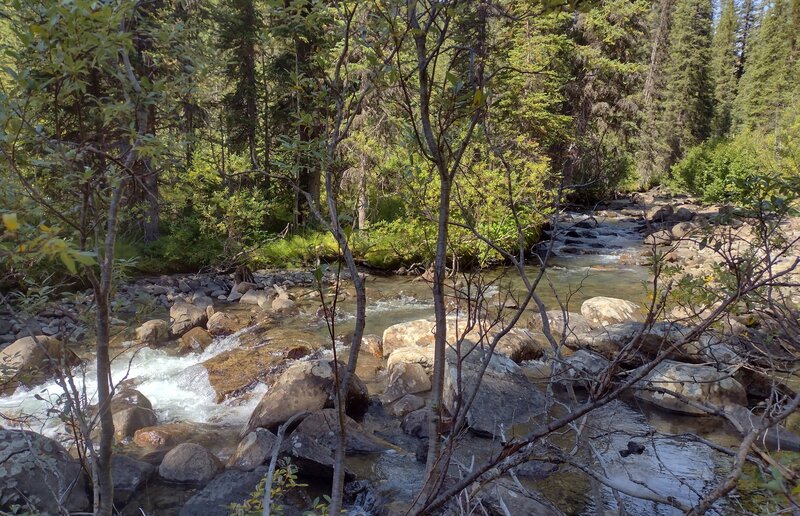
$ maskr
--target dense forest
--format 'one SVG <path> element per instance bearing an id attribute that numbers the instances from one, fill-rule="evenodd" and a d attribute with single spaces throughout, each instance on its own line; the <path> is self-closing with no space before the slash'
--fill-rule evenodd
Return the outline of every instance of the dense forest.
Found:
<path id="1" fill-rule="evenodd" d="M 58 0 L 3 0 L 0 20 L 0 424 L 0 475 L 15 481 L 0 490 L 0 513 L 93 511 L 97 514 L 218 514 L 266 514 L 278 510 L 363 514 L 588 514 L 605 509 L 636 514 L 766 513 L 799 510 L 798 364 L 800 141 L 800 0 Z M 639 402 L 682 414 L 728 421 L 722 435 L 682 421 L 693 444 L 659 449 L 674 460 L 660 463 L 681 485 L 636 485 L 635 476 L 661 478 L 649 469 L 617 471 L 618 460 L 648 456 L 641 439 L 664 432 Z M 4 470 L 4 457 L 47 449 L 47 474 Z M 593 432 L 615 421 L 612 406 L 637 426 L 619 442 Z M 406 462 L 354 463 L 351 457 L 389 450 L 411 460 Z M 683 471 L 695 446 L 708 446 L 708 472 Z M 189 411 L 195 397 L 158 398 L 173 389 L 206 399 L 202 421 Z M 557 499 L 552 472 L 584 493 Z M 38 489 L 64 476 L 76 478 L 64 495 Z M 181 438 L 157 432 L 156 415 L 166 425 L 181 425 Z M 159 481 L 121 485 L 135 470 Z M 184 468 L 211 469 L 203 479 L 183 477 Z M 146 439 L 159 442 L 160 454 L 140 452 Z M 181 484 L 176 501 L 163 494 Z"/>
<path id="2" fill-rule="evenodd" d="M 137 147 L 128 157 L 131 184 L 120 199 L 118 257 L 137 259 L 138 269 L 153 272 L 191 271 L 207 265 L 299 265 L 337 256 L 337 246 L 312 213 L 325 202 L 324 169 L 331 168 L 332 191 L 358 260 L 377 268 L 391 269 L 432 260 L 431 236 L 437 209 L 436 176 L 418 114 L 419 99 L 409 95 L 415 62 L 414 47 L 392 4 L 357 5 L 343 28 L 338 5 L 233 0 L 214 2 L 9 2 L 4 13 L 3 125 L 4 129 L 3 207 L 29 229 L 44 221 L 75 243 L 86 240 L 104 195 L 90 210 L 80 209 L 88 191 L 108 184 L 108 173 L 97 172 L 124 154 L 120 147 Z M 492 4 L 480 20 L 472 4 L 460 6 L 445 34 L 447 51 L 430 75 L 430 117 L 436 143 L 447 146 L 469 134 L 456 179 L 461 215 L 500 241 L 514 231 L 504 213 L 507 179 L 531 239 L 535 239 L 554 198 L 586 204 L 624 192 L 661 184 L 717 203 L 745 200 L 754 176 L 780 177 L 797 157 L 800 7 L 794 2 L 639 1 L 577 2 L 575 9 L 534 2 Z M 452 252 L 477 264 L 500 258 L 464 234 Z M 337 142 L 331 140 L 340 104 L 349 110 Z M 482 111 L 472 130 L 467 121 L 474 110 Z M 354 31 L 343 50 L 343 30 Z"/>

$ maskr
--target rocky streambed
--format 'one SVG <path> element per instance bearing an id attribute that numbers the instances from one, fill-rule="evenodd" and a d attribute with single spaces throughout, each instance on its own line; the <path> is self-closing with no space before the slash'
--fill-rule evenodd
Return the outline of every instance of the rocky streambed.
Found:
<path id="1" fill-rule="evenodd" d="M 334 418 L 331 408 L 334 345 L 339 358 L 345 357 L 355 301 L 344 280 L 340 285 L 333 343 L 312 273 L 257 271 L 251 279 L 206 275 L 142 279 L 121 287 L 116 303 L 113 378 L 120 386 L 113 405 L 117 447 L 114 466 L 117 508 L 125 514 L 229 514 L 228 504 L 247 499 L 265 473 L 278 426 L 300 411 L 311 413 L 282 442 L 279 455 L 290 458 L 309 487 L 295 489 L 283 502 L 289 514 L 305 509 L 331 478 Z M 469 429 L 454 453 L 455 477 L 499 450 L 503 443 L 586 399 L 604 369 L 639 331 L 642 346 L 625 361 L 626 372 L 686 331 L 686 325 L 669 318 L 643 330 L 643 308 L 653 248 L 713 223 L 718 213 L 679 200 L 648 197 L 614 202 L 591 213 L 564 213 L 553 226 L 547 288 L 541 290 L 551 329 L 564 343 L 556 352 L 543 334 L 542 316 L 532 310 L 497 346 L 466 422 Z M 746 409 L 759 399 L 760 378 L 731 373 L 740 355 L 727 334 L 713 331 L 654 369 L 631 395 L 609 403 L 545 443 L 536 457 L 487 487 L 472 500 L 491 514 L 586 514 L 623 507 L 629 514 L 671 514 L 680 512 L 663 501 L 673 499 L 692 505 L 731 469 L 732 457 L 719 449 L 737 445 L 753 415 Z M 432 308 L 429 285 L 417 277 L 367 277 L 367 333 L 348 401 L 348 507 L 356 514 L 404 513 L 420 486 L 427 435 L 426 417 L 432 362 Z M 4 510 L 28 489 L 43 510 L 54 510 L 53 494 L 37 489 L 41 483 L 69 488 L 63 478 L 78 477 L 66 502 L 71 510 L 87 509 L 84 483 L 67 449 L 70 433 L 52 410 L 60 406 L 60 388 L 52 378 L 53 357 L 70 366 L 92 356 L 78 346 L 64 351 L 58 339 L 84 332 L 79 314 L 91 300 L 79 297 L 26 322 L 51 351 L 49 360 L 25 333 L 21 321 L 6 323 L 4 340 L 13 342 L 0 351 L 2 386 L 0 413 L 10 418 L 0 432 L 0 474 L 8 481 L 0 490 L 0 505 Z M 469 387 L 484 356 L 479 348 L 465 358 L 459 377 L 456 350 L 449 351 L 444 406 L 454 411 L 460 380 Z M 520 289 L 520 280 L 497 269 L 485 277 L 493 283 L 484 295 L 508 306 L 506 292 Z M 674 258 L 700 270 L 713 264 L 689 243 L 672 250 Z M 74 369 L 91 400 L 95 391 L 91 360 Z M 700 416 L 694 402 L 730 408 L 730 418 Z M 466 332 L 458 300 L 453 300 L 449 335 Z M 785 447 L 800 446 L 793 433 L 763 436 Z M 39 456 L 47 457 L 57 475 L 49 477 L 36 465 Z M 736 512 L 734 497 L 714 506 L 719 513 Z M 331 296 L 337 283 L 328 275 L 322 295 Z M 593 481 L 585 465 L 600 473 L 605 482 Z M 486 337 L 472 332 L 464 342 L 479 342 Z M 663 388 L 678 392 L 680 398 L 663 393 Z"/>

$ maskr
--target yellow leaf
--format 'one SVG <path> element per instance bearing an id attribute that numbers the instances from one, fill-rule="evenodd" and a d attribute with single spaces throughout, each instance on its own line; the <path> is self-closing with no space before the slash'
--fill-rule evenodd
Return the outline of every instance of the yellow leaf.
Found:
<path id="1" fill-rule="evenodd" d="M 19 227 L 19 224 L 16 213 L 8 213 L 2 215 L 3 223 L 7 231 L 12 232 L 16 232 Z"/>

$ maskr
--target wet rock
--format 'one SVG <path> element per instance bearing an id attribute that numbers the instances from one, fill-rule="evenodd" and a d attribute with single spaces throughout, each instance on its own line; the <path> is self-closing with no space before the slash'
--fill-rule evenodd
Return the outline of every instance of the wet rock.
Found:
<path id="1" fill-rule="evenodd" d="M 223 336 L 233 334 L 246 326 L 248 322 L 237 315 L 223 312 L 216 312 L 209 318 L 206 326 L 209 333 L 213 336 Z"/>
<path id="2" fill-rule="evenodd" d="M 495 348 L 495 353 L 499 353 L 518 363 L 529 360 L 534 360 L 540 358 L 543 354 L 543 348 L 547 346 L 545 338 L 537 341 L 529 331 L 521 328 L 512 328 L 503 336 L 499 340 Z M 490 333 L 486 338 L 487 344 L 491 343 L 495 333 Z"/>
<path id="3" fill-rule="evenodd" d="M 428 409 L 420 408 L 409 413 L 404 417 L 401 426 L 404 433 L 413 437 L 422 438 L 428 438 Z"/>
<path id="4" fill-rule="evenodd" d="M 200 308 L 205 309 L 208 315 L 209 307 L 210 307 L 213 314 L 213 300 L 207 295 L 196 292 L 192 297 L 192 304 Z"/>
<path id="5" fill-rule="evenodd" d="M 29 386 L 39 383 L 55 372 L 58 367 L 71 367 L 79 363 L 79 358 L 56 338 L 45 336 L 37 336 L 36 340 L 29 336 L 17 340 L 0 351 L 0 394 L 10 394 L 20 385 Z"/>
<path id="6" fill-rule="evenodd" d="M 756 440 L 756 445 L 762 446 L 771 451 L 787 451 L 800 452 L 800 436 L 781 425 L 775 425 L 761 432 Z M 729 405 L 724 408 L 724 413 L 727 418 L 740 433 L 744 436 L 750 433 L 757 427 L 761 427 L 763 423 L 763 417 L 754 414 L 745 407 L 738 405 Z"/>
<path id="7" fill-rule="evenodd" d="M 262 399 L 252 414 L 243 435 L 259 427 L 274 429 L 297 413 L 314 411 L 332 407 L 335 392 L 333 360 L 310 360 L 292 364 L 278 379 Z M 348 415 L 355 418 L 362 417 L 369 405 L 369 396 L 365 384 L 354 374 L 349 384 L 346 407 Z M 340 371 L 344 370 L 345 365 L 339 365 Z"/>
<path id="8" fill-rule="evenodd" d="M 214 338 L 204 329 L 196 326 L 180 337 L 179 353 L 183 354 L 192 352 L 196 353 L 200 353 L 206 349 L 210 345 Z"/>
<path id="9" fill-rule="evenodd" d="M 155 426 L 158 422 L 150 401 L 138 391 L 131 389 L 125 389 L 116 394 L 112 400 L 111 407 L 115 431 L 115 438 L 120 441 L 133 436 L 138 429 Z"/>
<path id="10" fill-rule="evenodd" d="M 274 299 L 271 304 L 272 311 L 280 312 L 289 313 L 297 311 L 297 306 L 296 302 L 288 297 L 279 296 Z"/>
<path id="11" fill-rule="evenodd" d="M 172 422 L 153 427 L 148 427 L 135 431 L 133 442 L 142 447 L 159 449 L 171 447 L 181 443 L 193 441 L 204 442 L 212 441 L 225 433 L 214 425 L 208 424 L 185 422 Z"/>
<path id="12" fill-rule="evenodd" d="M 85 478 L 79 462 L 73 459 L 66 450 L 56 441 L 30 431 L 0 429 L 0 501 L 0 512 L 18 513 L 34 512 L 25 510 L 27 500 L 38 514 L 61 514 L 58 498 L 63 498 L 65 508 L 71 512 L 82 512 L 90 509 L 91 503 L 87 495 Z M 12 505 L 22 505 L 22 511 L 12 511 Z"/>
<path id="13" fill-rule="evenodd" d="M 214 478 L 204 487 L 193 495 L 181 508 L 179 514 L 181 516 L 229 516 L 231 512 L 228 506 L 235 503 L 239 504 L 251 498 L 259 483 L 268 473 L 268 465 L 263 465 L 251 471 L 244 471 L 236 469 L 227 470 Z"/>
<path id="14" fill-rule="evenodd" d="M 330 450 L 334 450 L 338 445 L 339 425 L 337 411 L 333 409 L 325 409 L 313 413 L 307 416 L 294 431 L 292 435 L 298 434 Z M 350 417 L 345 416 L 346 439 L 345 446 L 346 455 L 376 453 L 386 450 L 387 446 L 379 442 L 374 438 L 366 433 L 362 427 Z"/>
<path id="15" fill-rule="evenodd" d="M 472 405 L 467 413 L 466 421 L 471 430 L 478 435 L 484 436 L 501 437 L 508 434 L 514 425 L 526 422 L 543 413 L 545 405 L 544 397 L 527 377 L 519 366 L 511 360 L 500 355 L 493 354 L 490 358 Z M 455 408 L 459 388 L 457 384 L 459 363 L 455 350 L 448 348 L 446 356 L 446 366 L 444 382 L 444 406 L 452 413 Z M 461 360 L 461 390 L 465 393 L 471 393 L 478 381 L 485 354 L 481 349 L 475 349 Z"/>
<path id="16" fill-rule="evenodd" d="M 166 454 L 158 469 L 160 476 L 166 480 L 174 482 L 200 485 L 204 485 L 216 476 L 223 468 L 222 463 L 212 454 L 202 446 L 194 443 L 181 443 Z"/>
<path id="17" fill-rule="evenodd" d="M 381 336 L 369 334 L 363 336 L 362 341 L 362 345 L 361 349 L 365 352 L 374 356 L 377 358 L 383 358 L 383 348 Z"/>
<path id="18" fill-rule="evenodd" d="M 407 394 L 414 394 L 431 390 L 431 382 L 423 366 L 417 363 L 396 363 L 389 370 L 388 386 L 381 398 L 384 404 L 388 404 L 402 397 Z"/>
<path id="19" fill-rule="evenodd" d="M 696 231 L 698 227 L 695 223 L 687 222 L 681 222 L 671 227 L 671 232 L 674 239 L 680 240 L 686 237 Z"/>
<path id="20" fill-rule="evenodd" d="M 675 210 L 673 214 L 669 216 L 669 221 L 680 222 L 687 222 L 692 220 L 695 216 L 695 212 L 687 207 L 682 206 Z"/>
<path id="21" fill-rule="evenodd" d="M 155 471 L 155 467 L 147 462 L 140 461 L 124 455 L 114 454 L 111 461 L 112 476 L 114 488 L 114 505 L 119 509 L 125 506 L 131 498 L 152 476 Z"/>
<path id="22" fill-rule="evenodd" d="M 243 295 L 249 291 L 258 288 L 258 285 L 251 282 L 243 281 L 238 283 L 233 287 L 233 291 Z"/>
<path id="23" fill-rule="evenodd" d="M 590 326 L 595 329 L 609 325 L 636 321 L 643 322 L 642 309 L 639 305 L 626 300 L 616 298 L 597 296 L 584 301 L 581 307 L 581 313 Z"/>
<path id="24" fill-rule="evenodd" d="M 221 402 L 227 398 L 240 394 L 249 390 L 259 382 L 271 384 L 274 380 L 274 372 L 284 361 L 283 353 L 267 346 L 253 346 L 246 345 L 223 352 L 199 364 L 207 371 L 209 381 L 216 394 L 217 401 Z"/>
<path id="25" fill-rule="evenodd" d="M 257 305 L 262 308 L 270 306 L 272 300 L 270 294 L 263 290 L 251 289 L 242 296 L 239 300 L 239 304 L 246 304 Z"/>
<path id="26" fill-rule="evenodd" d="M 747 403 L 745 388 L 728 373 L 708 366 L 688 364 L 668 360 L 664 360 L 635 386 L 634 397 L 671 411 L 695 415 L 704 415 L 708 412 L 689 404 L 666 392 L 660 392 L 655 389 L 662 389 L 676 393 L 690 401 L 718 408 L 733 404 L 742 405 Z"/>
<path id="27" fill-rule="evenodd" d="M 417 410 L 425 406 L 425 401 L 420 397 L 409 393 L 390 405 L 389 410 L 395 417 L 402 418 L 407 414 Z"/>
<path id="28" fill-rule="evenodd" d="M 521 488 L 521 486 L 509 479 L 502 478 L 491 482 L 482 488 L 477 497 L 492 515 L 526 515 L 557 516 L 563 514 L 555 506 L 539 493 L 529 488 Z"/>
<path id="29" fill-rule="evenodd" d="M 208 317 L 204 306 L 203 308 L 184 302 L 176 302 L 170 309 L 170 317 L 173 322 L 171 327 L 171 331 L 174 336 L 181 336 L 194 327 L 202 326 L 207 322 Z"/>
<path id="30" fill-rule="evenodd" d="M 152 346 L 163 344 L 169 340 L 169 327 L 167 322 L 163 320 L 150 320 L 139 326 L 135 331 L 136 340 L 148 345 L 154 345 Z"/>
<path id="31" fill-rule="evenodd" d="M 333 470 L 334 464 L 333 455 L 331 450 L 319 444 L 312 439 L 301 433 L 294 432 L 288 439 L 285 439 L 281 447 L 281 455 L 285 457 L 290 457 L 293 464 L 297 466 L 302 475 L 326 479 L 331 479 L 333 476 Z M 355 477 L 352 472 L 346 469 L 345 474 L 346 480 L 351 480 Z"/>
<path id="32" fill-rule="evenodd" d="M 249 433 L 241 440 L 232 456 L 231 456 L 226 467 L 239 469 L 245 471 L 251 471 L 269 461 L 277 438 L 272 432 L 262 428 L 259 428 Z"/>

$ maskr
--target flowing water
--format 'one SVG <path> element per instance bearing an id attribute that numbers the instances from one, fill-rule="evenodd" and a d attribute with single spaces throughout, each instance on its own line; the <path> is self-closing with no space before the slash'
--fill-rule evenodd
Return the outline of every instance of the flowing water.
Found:
<path id="1" fill-rule="evenodd" d="M 587 423 L 597 460 L 604 465 L 607 475 L 622 482 L 628 490 L 645 494 L 657 492 L 691 503 L 729 464 L 729 459 L 695 442 L 668 436 L 675 433 L 692 432 L 730 446 L 736 439 L 716 422 L 665 414 L 629 401 L 616 401 L 591 417 Z M 538 291 L 548 307 L 557 308 L 559 300 L 575 312 L 586 298 L 601 295 L 639 301 L 645 296 L 648 268 L 633 264 L 642 242 L 636 221 L 619 216 L 600 219 L 570 213 L 560 221 L 547 272 Z M 266 388 L 262 384 L 243 397 L 219 403 L 204 368 L 198 364 L 237 346 L 247 330 L 216 340 L 204 352 L 178 356 L 172 349 L 122 349 L 112 364 L 114 382 L 129 379 L 152 403 L 160 423 L 187 422 L 230 430 L 230 438 L 209 438 L 209 446 L 224 459 L 231 453 L 239 428 L 244 424 Z M 382 486 L 383 497 L 405 499 L 418 485 L 422 467 L 414 461 L 414 440 L 398 430 L 399 423 L 378 409 L 369 411 L 363 425 L 396 447 L 376 457 L 351 459 L 350 467 Z M 429 284 L 409 277 L 368 277 L 367 333 L 381 334 L 389 325 L 433 315 Z M 29 428 L 57 438 L 65 437 L 63 425 L 47 411 L 57 405 L 60 389 L 54 381 L 28 389 L 19 388 L 13 395 L 0 397 L 0 414 L 26 415 Z M 592 489 L 585 475 L 559 472 L 545 479 L 530 483 L 569 513 L 594 513 Z M 313 316 L 320 301 L 299 290 L 301 315 L 280 322 L 285 327 L 310 331 L 318 335 L 321 344 L 327 341 L 328 328 L 320 318 Z M 623 495 L 615 498 L 607 487 L 595 487 L 603 491 L 605 508 L 612 511 L 622 501 L 630 514 L 673 514 L 673 510 Z M 488 293 L 521 290 L 522 283 L 513 271 L 495 270 L 482 279 L 492 284 Z M 381 389 L 380 361 L 362 354 L 359 369 L 373 392 Z M 458 457 L 464 461 L 486 456 L 495 444 L 481 438 L 468 439 Z M 344 335 L 353 328 L 353 301 L 345 299 L 340 303 L 335 334 Z M 632 437 L 644 440 L 652 449 L 625 462 L 618 453 Z M 92 364 L 75 371 L 91 399 L 96 389 Z M 535 278 L 539 268 L 530 265 L 525 272 Z M 232 306 L 221 309 L 237 310 Z"/>

